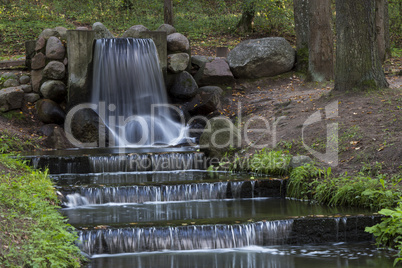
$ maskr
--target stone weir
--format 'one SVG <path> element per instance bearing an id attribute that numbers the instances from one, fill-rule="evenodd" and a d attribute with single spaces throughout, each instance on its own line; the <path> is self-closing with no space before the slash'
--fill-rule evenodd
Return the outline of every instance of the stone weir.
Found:
<path id="1" fill-rule="evenodd" d="M 98 173 L 123 172 L 165 171 L 178 170 L 206 170 L 203 153 L 196 152 L 190 148 L 182 148 L 166 149 L 162 152 L 149 149 L 146 153 L 142 150 L 135 150 L 125 149 L 123 153 L 119 153 L 119 149 L 109 149 L 77 150 L 52 151 L 40 156 L 21 156 L 25 159 L 29 160 L 35 168 L 48 169 L 50 174 L 77 173 L 77 174 Z"/>
<path id="2" fill-rule="evenodd" d="M 97 230 L 84 230 L 79 232 L 79 244 L 83 252 L 92 255 L 159 251 L 166 250 L 189 250 L 235 248 L 254 246 L 291 245 L 299 245 L 315 243 L 371 241 L 373 237 L 364 231 L 365 227 L 380 223 L 380 216 L 349 216 L 340 218 L 328 217 L 321 218 L 307 217 L 293 219 L 273 221 L 262 221 L 250 223 L 225 225 L 226 224 L 208 225 L 149 227 L 124 228 Z"/>

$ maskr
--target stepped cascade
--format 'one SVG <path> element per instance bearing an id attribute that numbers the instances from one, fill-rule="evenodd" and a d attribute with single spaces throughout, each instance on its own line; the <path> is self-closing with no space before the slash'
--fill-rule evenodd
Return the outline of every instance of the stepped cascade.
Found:
<path id="1" fill-rule="evenodd" d="M 96 39 L 93 71 L 92 102 L 108 130 L 108 148 L 69 150 L 28 158 L 36 168 L 48 168 L 64 207 L 60 211 L 76 229 L 78 238 L 77 245 L 90 259 L 89 267 L 273 267 L 358 267 L 380 263 L 379 267 L 393 267 L 389 252 L 378 252 L 369 242 L 374 238 L 363 229 L 380 221 L 379 215 L 360 215 L 371 211 L 350 208 L 328 207 L 303 201 L 285 199 L 287 179 L 219 172 L 207 172 L 204 155 L 192 147 L 174 146 L 188 139 L 187 129 L 182 122 L 174 121 L 174 109 L 167 106 L 167 97 L 154 43 L 149 39 Z M 123 155 L 120 148 L 127 149 Z M 363 241 L 367 243 L 354 244 Z"/>
<path id="2" fill-rule="evenodd" d="M 186 141 L 188 131 L 183 122 L 178 122 L 173 116 L 180 117 L 180 111 L 176 108 L 169 106 L 162 72 L 159 66 L 158 54 L 153 39 L 114 38 L 116 39 L 97 39 L 95 45 L 94 54 L 92 92 L 91 103 L 97 106 L 96 111 L 109 130 L 109 146 L 130 147 L 155 146 L 162 146 L 175 145 Z"/>

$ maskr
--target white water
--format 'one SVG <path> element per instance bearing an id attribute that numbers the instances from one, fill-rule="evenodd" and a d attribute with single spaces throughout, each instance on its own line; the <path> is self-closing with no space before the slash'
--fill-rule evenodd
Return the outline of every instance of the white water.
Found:
<path id="1" fill-rule="evenodd" d="M 117 38 L 115 39 L 98 39 L 95 44 L 92 92 L 92 98 L 91 102 L 97 106 L 96 111 L 105 123 L 109 131 L 108 145 L 122 147 L 167 146 L 179 144 L 186 141 L 188 131 L 184 124 L 184 118 L 179 122 L 173 119 L 172 113 L 180 117 L 180 111 L 169 105 L 162 72 L 160 68 L 157 52 L 154 42 L 150 39 Z"/>

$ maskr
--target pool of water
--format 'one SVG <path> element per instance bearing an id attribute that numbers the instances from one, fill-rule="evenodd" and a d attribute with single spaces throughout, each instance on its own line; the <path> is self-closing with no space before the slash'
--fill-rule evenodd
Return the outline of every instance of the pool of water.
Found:
<path id="1" fill-rule="evenodd" d="M 93 256 L 88 267 L 92 268 L 113 267 L 118 267 L 122 268 L 129 267 L 168 267 L 172 268 L 189 267 L 195 268 L 214 267 L 238 267 L 281 268 L 350 268 L 360 268 L 373 267 L 384 268 L 393 267 L 393 257 L 396 252 L 387 250 L 378 250 L 373 244 L 367 243 L 333 243 L 325 245 L 281 246 L 269 246 L 263 247 L 253 246 L 241 248 L 227 249 L 204 250 L 169 251 L 134 253 L 136 254 L 96 255 Z"/>
<path id="2" fill-rule="evenodd" d="M 95 205 L 87 205 L 71 208 L 62 209 L 61 211 L 68 219 L 69 223 L 76 226 L 97 225 L 109 225 L 137 223 L 156 223 L 168 225 L 170 221 L 192 221 L 196 224 L 202 219 L 205 223 L 206 218 L 210 223 L 217 222 L 234 223 L 236 220 L 244 222 L 250 219 L 257 220 L 276 220 L 302 216 L 317 215 L 334 215 L 340 217 L 346 215 L 357 214 L 365 212 L 370 212 L 359 209 L 340 207 L 330 207 L 294 200 L 279 198 L 251 198 L 247 199 L 200 200 L 188 201 L 166 202 L 147 202 L 138 204 L 132 203 L 111 203 Z"/>

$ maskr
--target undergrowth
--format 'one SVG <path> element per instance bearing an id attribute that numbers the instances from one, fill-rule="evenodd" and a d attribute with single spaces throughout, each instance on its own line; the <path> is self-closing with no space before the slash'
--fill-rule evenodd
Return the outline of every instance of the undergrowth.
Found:
<path id="1" fill-rule="evenodd" d="M 29 142 L 25 142 L 3 131 L 0 136 L 1 145 L 0 149 L 1 153 L 9 153 L 0 155 L 0 267 L 80 267 L 82 257 L 79 248 L 74 244 L 77 238 L 72 228 L 61 215 L 58 211 L 58 202 L 53 185 L 46 172 L 35 170 L 23 163 L 14 152 L 35 146 Z"/>
<path id="2" fill-rule="evenodd" d="M 377 164 L 371 168 L 364 164 L 362 170 L 355 176 L 348 176 L 347 174 L 337 177 L 332 174 L 330 168 L 326 169 L 321 169 L 311 164 L 306 165 L 295 168 L 291 171 L 289 180 L 287 193 L 288 197 L 313 200 L 317 202 L 333 206 L 351 206 L 369 208 L 375 210 L 382 209 L 378 212 L 385 216 L 380 223 L 371 227 L 367 227 L 366 231 L 372 233 L 376 238 L 378 245 L 387 246 L 400 250 L 395 260 L 395 264 L 402 260 L 402 191 L 400 185 L 402 178 L 401 174 L 390 176 L 386 174 L 381 174 Z"/>

